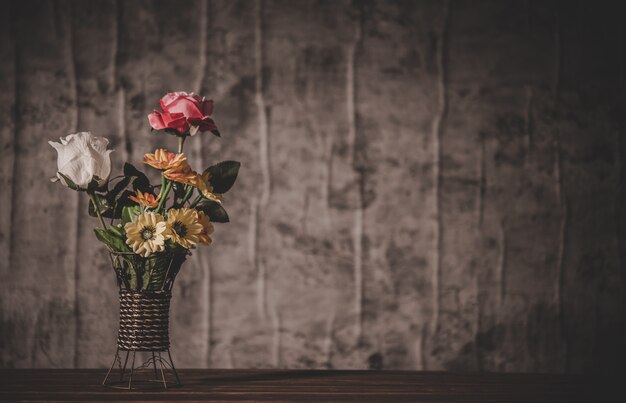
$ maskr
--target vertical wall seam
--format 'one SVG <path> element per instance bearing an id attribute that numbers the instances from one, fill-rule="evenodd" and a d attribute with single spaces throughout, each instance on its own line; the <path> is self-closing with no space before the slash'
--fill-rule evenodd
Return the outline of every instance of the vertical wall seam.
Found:
<path id="1" fill-rule="evenodd" d="M 267 318 L 266 287 L 266 277 L 265 268 L 258 258 L 258 250 L 259 228 L 260 217 L 259 216 L 260 204 L 258 198 L 254 198 L 251 202 L 251 208 L 248 241 L 248 257 L 257 275 L 256 286 L 257 284 L 257 307 L 259 315 L 263 321 Z"/>
<path id="2" fill-rule="evenodd" d="M 197 74 L 192 85 L 192 92 L 202 96 L 203 86 L 205 82 L 206 74 L 207 60 L 206 56 L 207 50 L 207 39 L 208 19 L 207 0 L 201 0 L 198 12 L 199 16 L 198 43 L 198 61 Z M 193 162 L 198 163 L 203 170 L 204 168 L 204 140 L 209 137 L 204 136 L 200 138 L 191 152 Z"/>
<path id="3" fill-rule="evenodd" d="M 282 323 L 280 311 L 275 304 L 272 311 L 272 315 L 273 339 L 273 345 L 272 352 L 273 364 L 275 368 L 279 368 L 282 363 Z"/>
<path id="4" fill-rule="evenodd" d="M 333 350 L 334 329 L 335 315 L 334 311 L 330 313 L 329 318 L 327 323 L 326 336 L 324 343 L 325 356 L 325 360 L 326 368 L 329 369 L 333 368 L 332 362 Z"/>
<path id="5" fill-rule="evenodd" d="M 555 157 L 554 174 L 556 199 L 561 211 L 561 221 L 559 231 L 559 239 L 557 261 L 557 275 L 555 287 L 555 299 L 559 329 L 563 344 L 563 349 L 562 354 L 564 355 L 562 372 L 567 372 L 568 368 L 568 338 L 565 329 L 565 321 L 563 309 L 564 302 L 563 291 L 565 280 L 565 269 L 564 264 L 566 249 L 566 239 L 568 224 L 568 218 L 569 212 L 567 198 L 563 191 L 563 182 L 560 139 L 558 133 L 554 141 Z"/>
<path id="6" fill-rule="evenodd" d="M 264 93 L 264 30 L 263 19 L 264 5 L 263 0 L 257 0 L 255 4 L 254 52 L 255 64 L 255 101 L 257 109 L 259 140 L 259 160 L 262 177 L 262 187 L 260 197 L 252 199 L 252 205 L 250 231 L 250 256 L 257 275 L 257 306 L 261 319 L 265 323 L 267 319 L 266 285 L 266 275 L 265 268 L 259 257 L 259 233 L 261 216 L 259 210 L 269 204 L 271 189 L 271 172 L 270 168 L 268 114 Z M 274 328 L 274 346 L 273 359 L 280 355 L 280 334 L 277 334 Z M 275 344 L 278 336 L 278 345 Z"/>
<path id="7" fill-rule="evenodd" d="M 198 58 L 198 69 L 199 73 L 193 85 L 193 89 L 197 94 L 201 94 L 206 75 L 207 59 L 206 57 L 207 47 L 208 12 L 208 5 L 207 0 L 201 0 L 199 14 L 199 34 L 198 49 L 199 53 Z"/>
<path id="8" fill-rule="evenodd" d="M 18 172 L 19 141 L 21 129 L 20 106 L 21 102 L 20 98 L 19 75 L 20 70 L 19 66 L 20 52 L 19 54 L 18 23 L 18 14 L 16 10 L 18 6 L 14 5 L 12 9 L 14 15 L 11 21 L 11 29 L 13 30 L 14 48 L 14 101 L 13 118 L 14 122 L 13 127 L 13 153 L 12 170 L 10 174 L 11 181 L 10 188 L 11 194 L 9 210 L 10 211 L 9 226 L 9 248 L 8 265 L 7 270 L 20 270 L 15 264 L 16 214 L 15 209 L 17 205 L 17 186 L 16 172 Z"/>
<path id="9" fill-rule="evenodd" d="M 358 21 L 355 25 L 354 40 L 348 49 L 346 83 L 347 86 L 346 91 L 346 107 L 349 133 L 348 134 L 348 143 L 352 145 L 352 163 L 353 167 L 356 172 L 357 188 L 353 228 L 353 267 L 354 285 L 355 337 L 356 343 L 360 342 L 362 334 L 363 277 L 362 257 L 363 231 L 363 214 L 364 207 L 363 194 L 364 176 L 357 165 L 357 125 L 356 121 L 357 117 L 356 104 L 356 80 L 355 76 L 357 48 L 361 47 L 363 32 L 363 10 L 360 9 L 358 15 Z"/>
<path id="10" fill-rule="evenodd" d="M 428 339 L 428 328 L 427 326 L 423 326 L 419 340 L 419 355 L 418 359 L 419 359 L 420 366 L 419 370 L 426 370 L 426 356 L 425 351 L 426 347 L 426 343 Z"/>
<path id="11" fill-rule="evenodd" d="M 268 123 L 267 108 L 264 96 L 264 40 L 263 17 L 263 0 L 257 0 L 256 5 L 255 36 L 255 65 L 256 69 L 255 90 L 255 99 L 258 112 L 259 128 L 259 144 L 260 164 L 263 180 L 263 185 L 260 200 L 261 206 L 266 206 L 269 202 L 271 191 L 271 172 L 269 158 L 269 130 Z"/>
<path id="12" fill-rule="evenodd" d="M 505 221 L 503 218 L 500 222 L 499 231 L 499 236 L 500 254 L 499 254 L 497 270 L 498 276 L 498 307 L 501 308 L 506 294 L 506 273 L 507 251 L 507 245 L 506 230 Z"/>
<path id="13" fill-rule="evenodd" d="M 436 248 L 435 261 L 433 275 L 433 309 L 432 330 L 433 334 L 437 332 L 439 324 L 440 298 L 440 283 L 442 263 L 443 243 L 442 213 L 441 202 L 441 185 L 442 177 L 441 172 L 442 168 L 441 161 L 442 157 L 441 146 L 442 127 L 447 111 L 447 81 L 445 64 L 446 60 L 445 53 L 447 50 L 447 42 L 449 18 L 450 13 L 449 8 L 449 0 L 443 2 L 442 20 L 437 47 L 437 66 L 439 75 L 437 82 L 438 110 L 433 120 L 432 129 L 432 133 L 435 163 L 434 164 L 434 174 L 436 197 L 436 223 L 435 230 Z"/>
<path id="14" fill-rule="evenodd" d="M 480 135 L 480 147 L 481 145 L 480 154 L 479 179 L 478 200 L 478 225 L 479 229 L 482 229 L 484 220 L 484 209 L 486 189 L 486 146 L 484 136 Z"/>
<path id="15" fill-rule="evenodd" d="M 560 96 L 561 85 L 562 67 L 562 46 L 560 14 L 558 8 L 557 9 L 555 15 L 554 45 L 554 57 L 553 88 L 555 100 L 558 100 Z"/>
<path id="16" fill-rule="evenodd" d="M 117 99 L 118 109 L 118 127 L 119 133 L 123 143 L 124 147 L 123 147 L 125 156 L 124 161 L 130 161 L 131 155 L 131 148 L 128 137 L 126 127 L 126 113 L 125 109 L 126 103 L 126 96 L 124 87 L 121 84 L 117 93 L 118 101 Z"/>
<path id="17" fill-rule="evenodd" d="M 111 50 L 111 64 L 110 87 L 114 92 L 117 80 L 117 64 L 119 48 L 119 24 L 117 16 L 118 16 L 119 0 L 117 0 L 113 3 L 114 7 L 114 13 L 115 17 L 113 20 L 113 26 L 111 30 L 113 34 Z"/>
<path id="18" fill-rule="evenodd" d="M 75 51 L 75 36 L 73 24 L 74 14 L 73 5 L 68 3 L 69 11 L 64 22 L 65 28 L 65 48 L 66 65 L 69 89 L 71 118 L 69 126 L 70 133 L 74 133 L 78 130 L 79 113 L 77 79 L 77 65 Z M 73 309 L 75 324 L 73 365 L 76 369 L 79 365 L 79 343 L 81 330 L 79 297 L 80 271 L 80 261 L 79 257 L 80 245 L 81 211 L 81 192 L 75 192 L 75 202 L 77 207 L 75 211 L 74 241 L 74 263 L 73 267 L 74 271 L 73 275 L 74 279 L 73 289 L 74 305 Z"/>
<path id="19" fill-rule="evenodd" d="M 265 266 L 263 262 L 257 261 L 257 265 L 258 275 L 257 284 L 258 290 L 257 288 L 258 307 L 261 318 L 265 319 L 267 316 L 267 276 Z"/>
<path id="20" fill-rule="evenodd" d="M 203 287 L 204 291 L 203 308 L 203 325 L 205 336 L 203 339 L 205 344 L 205 354 L 204 358 L 206 365 L 210 367 L 211 363 L 212 321 L 212 311 L 213 307 L 211 302 L 212 294 L 212 279 L 211 266 L 210 262 L 205 260 L 203 253 L 199 251 L 197 258 L 197 262 L 203 275 Z M 208 2 L 207 0 L 200 0 L 199 16 L 198 43 L 198 73 L 195 82 L 192 86 L 193 90 L 196 94 L 201 95 L 206 77 L 207 57 Z M 200 138 L 194 151 L 196 154 L 196 159 L 203 170 L 205 165 L 204 156 L 204 138 Z"/>
<path id="21" fill-rule="evenodd" d="M 476 363 L 478 372 L 484 372 L 484 360 L 483 351 L 479 342 L 479 338 L 481 337 L 482 327 L 482 303 L 480 293 L 480 286 L 479 281 L 477 276 L 475 281 L 476 287 L 476 301 L 477 305 L 476 310 L 476 322 L 475 341 L 474 346 Z"/>
<path id="22" fill-rule="evenodd" d="M 123 15 L 123 3 L 118 0 L 115 3 L 116 8 L 115 37 L 115 43 L 113 56 L 115 57 L 113 63 L 114 67 L 113 72 L 114 87 L 117 91 L 118 117 L 118 129 L 124 147 L 124 161 L 131 161 L 132 157 L 132 145 L 129 140 L 126 128 L 126 113 L 125 109 L 126 105 L 126 94 L 124 86 L 121 79 L 120 68 L 121 63 L 120 60 L 120 49 L 122 33 Z"/>
<path id="23" fill-rule="evenodd" d="M 202 306 L 204 314 L 203 321 L 203 329 L 205 333 L 203 339 L 205 343 L 205 349 L 204 360 L 207 366 L 210 367 L 211 361 L 212 323 L 211 299 L 212 297 L 211 271 L 210 264 L 205 264 L 202 253 L 197 253 L 197 260 L 202 271 L 203 275 L 203 281 L 202 285 L 203 293 L 203 304 Z"/>
<path id="24" fill-rule="evenodd" d="M 329 135 L 327 136 L 325 142 L 326 158 L 324 178 L 325 183 L 324 183 L 326 214 L 326 225 L 329 230 L 332 222 L 331 211 L 331 203 L 332 183 L 333 177 L 332 173 L 333 167 L 333 142 Z"/>

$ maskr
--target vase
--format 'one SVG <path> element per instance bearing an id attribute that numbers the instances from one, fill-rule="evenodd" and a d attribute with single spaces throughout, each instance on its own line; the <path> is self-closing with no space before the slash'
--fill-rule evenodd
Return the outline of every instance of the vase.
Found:
<path id="1" fill-rule="evenodd" d="M 112 260 L 119 289 L 119 323 L 116 353 L 113 362 L 102 383 L 105 386 L 130 390 L 139 385 L 145 385 L 146 381 L 155 382 L 165 388 L 182 385 L 173 362 L 170 350 L 169 325 L 169 312 L 172 287 L 176 276 L 186 258 L 186 254 L 156 254 L 149 258 L 142 258 L 138 255 L 111 252 Z M 137 353 L 147 356 L 147 360 L 137 362 Z M 148 380 L 144 375 L 149 372 Z M 118 371 L 114 370 L 117 363 Z"/>

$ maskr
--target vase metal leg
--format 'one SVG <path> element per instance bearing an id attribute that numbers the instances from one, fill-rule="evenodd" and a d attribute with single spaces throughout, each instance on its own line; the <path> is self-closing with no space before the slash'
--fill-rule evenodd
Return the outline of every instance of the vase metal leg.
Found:
<path id="1" fill-rule="evenodd" d="M 128 389 L 131 390 L 132 390 L 132 385 L 134 372 L 136 353 L 136 351 L 133 351 L 133 355 L 131 367 L 130 371 L 130 375 Z"/>
<path id="2" fill-rule="evenodd" d="M 165 376 L 164 366 L 163 361 L 161 354 L 161 352 L 158 352 L 159 356 L 159 360 L 161 371 L 161 375 L 163 383 L 164 388 L 167 389 L 167 382 Z"/>
<path id="3" fill-rule="evenodd" d="M 130 351 L 127 350 L 125 360 L 120 372 L 120 382 L 122 382 L 125 373 Z"/>
<path id="4" fill-rule="evenodd" d="M 155 380 L 158 380 L 158 376 L 156 362 L 156 357 L 154 351 L 152 353 L 152 359 L 154 371 Z"/>
<path id="5" fill-rule="evenodd" d="M 176 378 L 178 386 L 183 384 L 181 383 L 178 375 L 173 362 L 170 351 L 168 348 L 167 351 L 169 359 L 170 364 L 172 368 L 172 372 L 173 372 Z"/>
<path id="6" fill-rule="evenodd" d="M 161 351 L 146 351 L 150 358 L 144 362 L 140 360 L 140 364 L 137 364 L 137 351 L 130 350 L 123 350 L 118 347 L 115 353 L 113 362 L 111 366 L 108 370 L 102 383 L 103 386 L 119 389 L 128 390 L 135 390 L 141 382 L 160 382 L 165 390 L 174 386 L 182 386 L 179 376 L 173 362 L 171 353 L 168 349 Z M 115 381 L 111 382 L 111 378 L 117 376 L 112 372 L 117 363 L 120 373 L 119 382 Z M 153 371 L 154 377 L 151 381 L 149 374 Z M 124 351 L 127 352 L 122 363 L 122 355 Z M 140 359 L 142 356 L 140 351 Z"/>
<path id="7" fill-rule="evenodd" d="M 119 346 L 116 350 L 116 351 L 113 362 L 106 375 L 102 383 L 102 385 L 106 385 L 106 383 L 112 370 L 119 358 Z"/>

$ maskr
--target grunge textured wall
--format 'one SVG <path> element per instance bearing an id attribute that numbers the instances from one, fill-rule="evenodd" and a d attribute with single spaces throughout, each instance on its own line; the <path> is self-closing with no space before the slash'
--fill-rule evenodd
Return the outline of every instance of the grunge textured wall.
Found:
<path id="1" fill-rule="evenodd" d="M 176 147 L 173 139 L 151 135 L 146 117 L 166 91 L 187 89 L 215 99 L 215 118 L 224 137 L 196 136 L 187 144 L 196 170 L 219 158 L 243 161 L 240 178 L 226 200 L 232 223 L 218 226 L 212 247 L 196 252 L 175 283 L 171 328 L 174 358 L 179 367 L 369 368 L 474 371 L 580 372 L 612 368 L 624 360 L 626 234 L 624 169 L 624 33 L 616 6 L 590 1 L 557 3 L 548 1 L 99 1 L 22 1 L 3 4 L 0 51 L 0 263 L 0 367 L 105 367 L 114 354 L 118 309 L 114 276 L 104 247 L 92 236 L 96 222 L 86 214 L 87 198 L 46 180 L 56 171 L 56 154 L 46 141 L 85 129 L 112 139 L 115 173 L 127 158 L 140 167 L 143 154 L 160 146 Z"/>

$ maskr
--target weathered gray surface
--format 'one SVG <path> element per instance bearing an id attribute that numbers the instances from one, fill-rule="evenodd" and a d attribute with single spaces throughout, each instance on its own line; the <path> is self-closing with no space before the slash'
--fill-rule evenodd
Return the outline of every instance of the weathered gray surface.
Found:
<path id="1" fill-rule="evenodd" d="M 172 309 L 173 354 L 180 367 L 387 368 L 404 369 L 575 372 L 611 367 L 623 357 L 624 307 L 622 158 L 624 117 L 623 40 L 616 9 L 582 3 L 445 1 L 396 2 L 304 1 L 70 1 L 12 3 L 1 16 L 0 81 L 0 188 L 0 367 L 103 367 L 114 353 L 117 312 L 116 290 L 104 248 L 93 238 L 85 198 L 46 181 L 55 172 L 55 152 L 45 142 L 76 130 L 89 130 L 112 139 L 116 171 L 126 158 L 139 165 L 143 154 L 159 146 L 175 147 L 173 139 L 150 135 L 146 117 L 163 93 L 174 90 L 194 91 L 213 98 L 223 139 L 197 135 L 187 145 L 197 170 L 220 158 L 242 160 L 241 178 L 226 199 L 232 223 L 218 226 L 212 247 L 197 251 L 177 280 Z"/>

